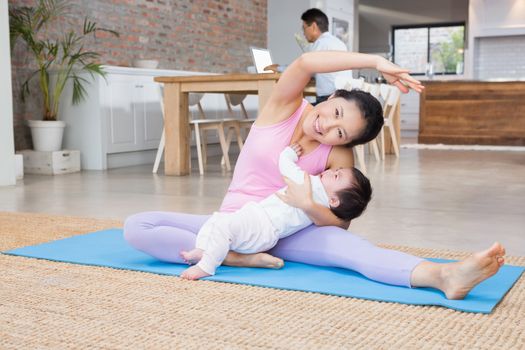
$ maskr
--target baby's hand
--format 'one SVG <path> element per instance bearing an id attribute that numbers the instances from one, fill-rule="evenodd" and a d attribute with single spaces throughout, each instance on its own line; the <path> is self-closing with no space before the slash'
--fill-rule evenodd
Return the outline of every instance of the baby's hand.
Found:
<path id="1" fill-rule="evenodd" d="M 299 158 L 301 156 L 303 152 L 302 147 L 297 143 L 295 143 L 291 145 L 290 146 L 291 149 L 292 147 L 292 151 L 293 149 Z"/>

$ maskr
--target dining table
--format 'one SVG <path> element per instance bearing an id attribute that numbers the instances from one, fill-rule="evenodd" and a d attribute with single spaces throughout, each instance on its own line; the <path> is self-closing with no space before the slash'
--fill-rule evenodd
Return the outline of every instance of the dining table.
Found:
<path id="1" fill-rule="evenodd" d="M 263 73 L 259 74 L 247 73 L 210 75 L 155 77 L 156 82 L 164 84 L 164 105 L 165 145 L 164 166 L 165 174 L 180 176 L 189 174 L 190 138 L 188 99 L 188 93 L 225 93 L 254 94 L 258 96 L 258 111 L 260 112 L 268 100 L 273 89 L 281 74 L 277 73 Z"/>
<path id="2" fill-rule="evenodd" d="M 225 93 L 252 94 L 258 96 L 258 111 L 260 112 L 268 100 L 276 83 L 280 77 L 281 73 L 235 73 L 229 74 L 182 76 L 159 76 L 154 78 L 155 82 L 164 84 L 163 96 L 164 108 L 165 149 L 164 158 L 164 175 L 181 176 L 188 175 L 190 171 L 189 161 L 190 153 L 190 142 L 191 138 L 189 122 L 189 108 L 188 103 L 189 93 Z M 315 85 L 310 84 L 305 88 L 304 95 L 315 95 Z"/>

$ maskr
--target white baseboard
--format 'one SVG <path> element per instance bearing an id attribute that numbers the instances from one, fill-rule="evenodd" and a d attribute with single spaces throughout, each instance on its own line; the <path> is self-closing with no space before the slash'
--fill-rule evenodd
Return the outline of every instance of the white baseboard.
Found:
<path id="1" fill-rule="evenodd" d="M 24 175 L 23 160 L 23 155 L 21 154 L 16 154 L 14 155 L 15 159 L 15 171 L 16 179 L 23 179 Z"/>
<path id="2" fill-rule="evenodd" d="M 125 167 L 149 164 L 153 165 L 156 156 L 157 150 L 145 150 L 147 151 L 129 152 L 107 154 L 107 167 L 108 169 Z M 221 149 L 219 143 L 211 143 L 213 144 L 208 144 L 207 151 L 209 157 L 219 156 L 222 155 Z M 191 147 L 191 159 L 197 161 L 197 152 L 195 147 Z M 238 153 L 238 146 L 232 142 L 230 154 Z"/>

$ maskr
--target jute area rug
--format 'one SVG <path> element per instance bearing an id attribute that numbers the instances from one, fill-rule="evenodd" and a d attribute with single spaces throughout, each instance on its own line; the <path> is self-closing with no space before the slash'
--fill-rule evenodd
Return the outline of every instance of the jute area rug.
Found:
<path id="1" fill-rule="evenodd" d="M 215 349 L 273 348 L 278 349 L 442 349 L 453 348 L 478 349 L 525 349 L 525 278 L 521 278 L 492 314 L 486 315 L 459 312 L 439 307 L 426 307 L 376 302 L 349 298 L 204 281 L 190 282 L 174 277 L 137 272 L 68 264 L 12 256 L 0 255 L 0 349 Z M 0 250 L 6 250 L 106 228 L 122 226 L 119 221 L 19 213 L 0 213 Z M 407 252 L 426 257 L 463 258 L 469 254 L 441 250 L 395 247 Z M 525 266 L 525 257 L 509 257 L 508 263 Z"/>

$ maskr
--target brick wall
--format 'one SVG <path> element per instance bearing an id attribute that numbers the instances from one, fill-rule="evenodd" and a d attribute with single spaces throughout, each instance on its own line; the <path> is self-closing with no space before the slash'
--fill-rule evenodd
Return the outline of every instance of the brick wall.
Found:
<path id="1" fill-rule="evenodd" d="M 523 79 L 525 76 L 525 35 L 518 35 L 516 36 L 494 37 L 485 37 L 476 39 L 474 58 L 474 70 L 475 78 L 480 79 L 502 78 L 511 79 Z"/>
<path id="2" fill-rule="evenodd" d="M 81 30 L 84 16 L 88 16 L 99 25 L 118 31 L 121 38 L 112 37 L 106 33 L 98 33 L 96 38 L 90 41 L 88 49 L 101 53 L 102 64 L 129 66 L 135 58 L 159 59 L 160 63 L 158 68 L 221 73 L 243 71 L 252 64 L 249 49 L 250 45 L 266 47 L 267 27 L 267 0 L 261 0 L 93 0 L 87 1 L 71 0 L 72 8 L 70 18 L 61 21 L 48 31 L 50 37 L 73 26 Z M 33 93 L 25 103 L 20 102 L 20 85 L 34 68 L 31 58 L 27 55 L 22 44 L 18 43 L 12 55 L 15 141 L 16 150 L 32 148 L 29 131 L 23 120 L 30 119 L 40 119 L 42 112 L 42 101 L 35 81 L 32 86 Z M 9 6 L 31 6 L 37 1 L 19 0 L 9 0 Z"/>

